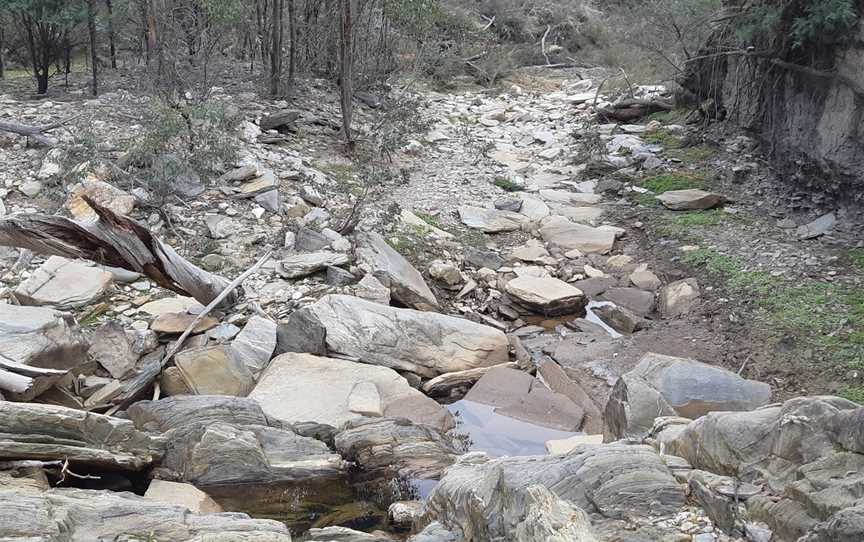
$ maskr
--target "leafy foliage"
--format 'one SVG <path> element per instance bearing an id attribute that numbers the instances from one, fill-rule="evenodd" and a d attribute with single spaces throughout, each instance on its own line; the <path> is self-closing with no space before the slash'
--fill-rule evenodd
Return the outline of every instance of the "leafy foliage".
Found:
<path id="1" fill-rule="evenodd" d="M 744 11 L 737 22 L 736 35 L 740 41 L 747 43 L 762 38 L 776 36 L 787 36 L 793 49 L 803 50 L 810 46 L 841 44 L 849 43 L 854 37 L 854 30 L 859 21 L 860 15 L 856 10 L 855 0 L 761 0 L 752 4 L 748 9 Z"/>

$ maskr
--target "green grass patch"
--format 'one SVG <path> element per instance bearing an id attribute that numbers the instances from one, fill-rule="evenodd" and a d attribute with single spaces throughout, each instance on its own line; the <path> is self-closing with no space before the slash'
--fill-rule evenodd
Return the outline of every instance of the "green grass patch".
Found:
<path id="1" fill-rule="evenodd" d="M 864 272 L 864 248 L 856 248 L 854 249 L 850 249 L 847 254 L 849 260 L 852 266 Z"/>
<path id="2" fill-rule="evenodd" d="M 692 110 L 687 108 L 678 108 L 668 111 L 661 111 L 650 114 L 647 118 L 648 121 L 657 121 L 666 124 L 677 124 L 683 122 L 690 114 Z"/>
<path id="3" fill-rule="evenodd" d="M 839 396 L 864 406 L 864 387 L 860 386 L 851 386 L 845 388 L 839 392 Z"/>
<path id="4" fill-rule="evenodd" d="M 653 132 L 649 132 L 639 135 L 643 140 L 649 143 L 662 145 L 666 149 L 677 149 L 683 147 L 683 139 L 675 133 L 669 130 L 661 128 Z"/>
<path id="5" fill-rule="evenodd" d="M 697 146 L 683 147 L 675 149 L 670 149 L 666 151 L 666 155 L 685 163 L 699 163 L 713 158 L 718 152 L 715 148 L 704 145 L 695 145 Z"/>
<path id="6" fill-rule="evenodd" d="M 752 222 L 752 218 L 740 212 L 736 213 L 729 213 L 721 209 L 714 209 L 702 211 L 680 211 L 663 214 L 658 217 L 661 222 L 667 226 L 681 228 L 704 227 L 711 227 L 734 223 L 741 224 L 748 224 Z"/>
<path id="7" fill-rule="evenodd" d="M 661 194 L 668 191 L 691 189 L 702 189 L 705 185 L 705 178 L 698 174 L 682 172 L 677 172 L 653 176 L 646 179 L 641 183 L 642 187 L 647 189 L 656 194 Z"/>
<path id="8" fill-rule="evenodd" d="M 520 191 L 524 188 L 520 184 L 516 183 L 509 179 L 505 177 L 497 177 L 493 180 L 492 184 L 506 191 L 511 192 L 515 192 Z"/>
<path id="9" fill-rule="evenodd" d="M 441 226 L 439 217 L 422 211 L 418 211 L 413 213 L 420 218 L 425 222 L 430 225 L 441 230 Z"/>

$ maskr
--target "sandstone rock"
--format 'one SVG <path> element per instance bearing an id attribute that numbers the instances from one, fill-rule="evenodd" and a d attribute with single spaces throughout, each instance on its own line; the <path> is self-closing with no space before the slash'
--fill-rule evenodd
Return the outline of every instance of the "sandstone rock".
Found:
<path id="1" fill-rule="evenodd" d="M 401 255 L 389 246 L 381 236 L 373 232 L 357 233 L 356 255 L 358 264 L 366 267 L 381 283 L 390 288 L 391 297 L 410 307 L 420 310 L 434 311 L 439 308 L 438 302 L 418 271 Z"/>
<path id="2" fill-rule="evenodd" d="M 646 354 L 637 366 L 618 380 L 611 393 L 604 412 L 604 435 L 608 441 L 626 437 L 642 437 L 651 430 L 655 418 L 662 416 L 681 416 L 694 419 L 713 411 L 753 410 L 768 403 L 771 393 L 770 387 L 766 384 L 741 378 L 734 373 L 689 359 L 651 354 Z"/>
<path id="3" fill-rule="evenodd" d="M 209 514 L 223 512 L 222 507 L 204 492 L 190 484 L 158 480 L 152 480 L 143 498 L 151 501 L 182 506 L 197 514 Z"/>
<path id="4" fill-rule="evenodd" d="M 199 395 L 215 395 L 246 396 L 255 384 L 252 374 L 240 360 L 235 357 L 229 346 L 214 346 L 187 350 L 177 353 L 174 357 L 175 364 L 192 392 Z"/>
<path id="5" fill-rule="evenodd" d="M 162 372 L 159 380 L 161 391 L 163 396 L 171 396 L 192 394 L 193 393 L 189 386 L 184 379 L 180 371 L 177 367 L 167 367 Z"/>
<path id="6" fill-rule="evenodd" d="M 529 394 L 534 379 L 530 374 L 517 369 L 506 367 L 491 367 L 477 382 L 464 398 L 482 404 L 496 407 L 509 405 L 519 398 Z"/>
<path id="7" fill-rule="evenodd" d="M 86 361 L 86 356 L 89 346 L 72 315 L 47 308 L 0 304 L 0 355 L 16 362 L 36 367 L 60 369 L 67 369 L 75 367 Z"/>
<path id="8" fill-rule="evenodd" d="M 231 344 L 231 348 L 236 358 L 240 360 L 253 375 L 257 374 L 266 367 L 272 356 L 277 344 L 277 326 L 274 321 L 253 314 L 248 320 L 242 331 L 238 334 Z"/>
<path id="9" fill-rule="evenodd" d="M 98 220 L 98 216 L 92 208 L 84 201 L 83 196 L 88 197 L 98 204 L 108 208 L 116 214 L 128 215 L 134 210 L 136 203 L 135 197 L 105 182 L 97 180 L 87 180 L 75 185 L 71 188 L 69 197 L 65 205 L 75 220 L 91 222 Z"/>
<path id="10" fill-rule="evenodd" d="M 344 295 L 328 295 L 309 307 L 308 312 L 298 311 L 291 315 L 285 327 L 310 329 L 326 330 L 326 350 L 359 359 L 364 362 L 415 373 L 428 378 L 444 373 L 494 365 L 509 361 L 507 338 L 503 333 L 493 328 L 455 317 L 391 307 Z M 279 343 L 288 351 L 298 351 L 294 345 Z M 301 350 L 309 351 L 310 346 L 306 343 Z M 320 351 L 319 346 L 310 351 Z"/>
<path id="11" fill-rule="evenodd" d="M 664 206 L 672 210 L 701 210 L 710 209 L 722 204 L 727 200 L 724 196 L 696 189 L 687 189 L 683 190 L 668 191 L 658 195 L 656 197 Z"/>
<path id="12" fill-rule="evenodd" d="M 694 277 L 673 282 L 664 287 L 660 292 L 658 309 L 662 317 L 667 318 L 672 318 L 689 313 L 694 307 L 700 296 L 700 292 L 698 283 Z"/>
<path id="13" fill-rule="evenodd" d="M 163 313 L 156 318 L 151 324 L 150 329 L 158 333 L 173 334 L 179 334 L 184 332 L 195 320 L 197 316 L 187 313 Z M 206 316 L 193 328 L 193 333 L 202 333 L 220 324 L 214 317 Z"/>
<path id="14" fill-rule="evenodd" d="M 361 382 L 372 382 L 376 387 L 385 416 L 389 406 L 399 400 L 408 397 L 414 398 L 418 404 L 434 402 L 410 386 L 406 380 L 391 369 L 332 358 L 321 357 L 305 354 L 288 353 L 275 358 L 264 372 L 259 382 L 249 397 L 259 403 L 268 416 L 287 423 L 312 422 L 338 427 L 345 422 L 361 416 L 351 410 L 349 402 L 356 383 Z M 406 417 L 418 423 L 426 423 L 430 418 L 418 409 L 419 415 Z M 444 409 L 436 404 L 436 413 Z"/>
<path id="15" fill-rule="evenodd" d="M 324 269 L 329 266 L 340 266 L 348 263 L 349 259 L 346 254 L 330 252 L 317 252 L 313 253 L 300 254 L 283 259 L 277 265 L 277 273 L 284 278 L 291 279 L 301 278 L 307 276 Z"/>
<path id="16" fill-rule="evenodd" d="M 615 240 L 615 233 L 574 223 L 561 216 L 551 216 L 541 222 L 540 234 L 545 241 L 566 251 L 576 249 L 586 254 L 597 253 L 603 254 L 611 250 Z"/>
<path id="17" fill-rule="evenodd" d="M 168 313 L 186 313 L 189 309 L 198 308 L 204 309 L 196 300 L 190 297 L 178 296 L 173 297 L 168 297 L 149 302 L 142 305 L 139 310 L 152 316 L 158 316 Z"/>
<path id="18" fill-rule="evenodd" d="M 629 279 L 632 284 L 638 288 L 655 291 L 659 289 L 662 285 L 662 281 L 651 271 L 636 271 L 630 274 Z"/>
<path id="19" fill-rule="evenodd" d="M 582 291 L 558 279 L 550 277 L 541 277 L 521 276 L 508 282 L 505 287 L 507 294 L 528 308 L 549 316 L 578 313 L 584 310 L 587 300 Z"/>
<path id="20" fill-rule="evenodd" d="M 495 209 L 487 209 L 478 207 L 466 206 L 461 206 L 458 210 L 462 223 L 471 228 L 480 230 L 486 233 L 496 233 L 514 231 L 521 229 L 522 225 L 527 223 L 531 220 L 523 214 Z"/>
<path id="21" fill-rule="evenodd" d="M 104 296 L 108 291 L 113 281 L 111 273 L 57 256 L 52 256 L 26 280 L 15 289 L 15 296 L 23 305 L 49 305 L 61 309 L 77 308 L 87 305 Z"/>
<path id="22" fill-rule="evenodd" d="M 453 463 L 460 454 L 449 438 L 432 427 L 413 423 L 408 420 L 391 418 L 365 419 L 349 420 L 335 436 L 335 448 L 347 460 L 357 462 L 366 472 L 385 471 L 410 479 L 437 479 L 446 468 Z"/>

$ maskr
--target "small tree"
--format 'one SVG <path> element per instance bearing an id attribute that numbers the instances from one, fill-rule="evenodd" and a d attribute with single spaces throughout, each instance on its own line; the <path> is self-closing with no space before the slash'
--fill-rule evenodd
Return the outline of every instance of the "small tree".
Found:
<path id="1" fill-rule="evenodd" d="M 281 91 L 282 55 L 283 29 L 282 15 L 283 13 L 283 0 L 272 0 L 272 23 L 273 27 L 272 36 L 272 43 L 270 73 L 270 94 L 277 97 Z"/>
<path id="2" fill-rule="evenodd" d="M 353 50 L 354 0 L 340 0 L 340 37 L 339 50 L 340 70 L 341 106 L 344 136 L 349 145 L 353 143 L 351 127 L 353 112 L 353 63 L 354 59 Z"/>

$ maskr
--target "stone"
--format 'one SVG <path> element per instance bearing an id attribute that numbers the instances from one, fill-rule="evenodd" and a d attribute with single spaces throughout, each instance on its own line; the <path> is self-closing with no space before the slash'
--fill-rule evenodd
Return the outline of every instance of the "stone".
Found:
<path id="1" fill-rule="evenodd" d="M 98 220 L 98 214 L 83 200 L 84 196 L 120 215 L 129 215 L 134 209 L 136 205 L 136 198 L 130 194 L 107 183 L 97 180 L 87 180 L 75 185 L 71 188 L 70 193 L 65 205 L 74 219 L 78 221 L 93 222 Z"/>
<path id="2" fill-rule="evenodd" d="M 637 366 L 618 380 L 612 390 L 604 412 L 604 434 L 608 440 L 629 437 L 641 438 L 650 431 L 656 418 L 662 416 L 678 416 L 694 419 L 714 411 L 737 411 L 752 410 L 768 403 L 771 396 L 770 385 L 745 379 L 727 370 L 705 364 L 694 360 L 648 353 L 642 358 Z"/>
<path id="3" fill-rule="evenodd" d="M 206 332 L 206 336 L 210 341 L 214 341 L 218 343 L 223 343 L 231 340 L 240 332 L 240 328 L 228 322 L 223 322 Z"/>
<path id="4" fill-rule="evenodd" d="M 225 184 L 245 181 L 253 178 L 259 175 L 259 167 L 255 164 L 247 164 L 227 171 L 218 178 L 217 182 L 221 184 Z"/>
<path id="5" fill-rule="evenodd" d="M 185 395 L 194 393 L 184 379 L 180 371 L 176 366 L 166 367 L 161 373 L 159 381 L 162 395 L 167 396 Z"/>
<path id="6" fill-rule="evenodd" d="M 348 397 L 348 409 L 352 412 L 363 416 L 374 417 L 381 417 L 383 414 L 383 408 L 381 402 L 381 398 L 374 382 L 364 381 L 355 384 Z"/>
<path id="7" fill-rule="evenodd" d="M 240 187 L 240 197 L 250 198 L 262 193 L 278 188 L 278 182 L 272 171 L 266 170 L 260 176 L 246 182 Z"/>
<path id="8" fill-rule="evenodd" d="M 113 282 L 111 273 L 98 268 L 89 266 L 57 256 L 52 256 L 27 279 L 19 284 L 14 294 L 22 305 L 49 305 L 59 309 L 69 309 L 83 307 L 101 298 L 107 294 Z"/>
<path id="9" fill-rule="evenodd" d="M 421 518 L 423 511 L 423 501 L 398 501 L 391 504 L 388 508 L 388 521 L 390 525 L 400 530 L 411 530 L 415 521 Z"/>
<path id="10" fill-rule="evenodd" d="M 551 359 L 546 358 L 538 363 L 538 374 L 552 391 L 562 394 L 567 397 L 583 411 L 584 418 L 581 430 L 590 434 L 602 433 L 602 414 L 600 409 L 582 385 L 568 376 L 561 366 Z"/>
<path id="11" fill-rule="evenodd" d="M 517 369 L 506 367 L 492 367 L 481 377 L 463 399 L 486 405 L 498 407 L 510 405 L 517 399 L 529 393 L 534 379 L 530 374 Z"/>
<path id="12" fill-rule="evenodd" d="M 295 129 L 294 124 L 301 118 L 302 114 L 300 111 L 292 110 L 281 110 L 265 116 L 262 116 L 259 122 L 260 129 L 263 131 L 267 131 L 282 128 L 291 131 Z"/>
<path id="13" fill-rule="evenodd" d="M 651 313 L 655 307 L 655 297 L 653 292 L 634 288 L 609 288 L 602 293 L 602 300 L 609 301 L 634 313 L 638 316 L 643 317 Z"/>
<path id="14" fill-rule="evenodd" d="M 89 346 L 80 328 L 71 314 L 65 313 L 48 308 L 12 305 L 0 303 L 0 355 L 15 362 L 35 367 L 59 369 L 70 369 L 85 362 Z"/>
<path id="15" fill-rule="evenodd" d="M 593 313 L 607 325 L 619 333 L 626 335 L 630 335 L 644 327 L 644 323 L 641 317 L 635 314 L 626 308 L 612 304 L 598 306 L 593 309 Z"/>
<path id="16" fill-rule="evenodd" d="M 653 272 L 645 270 L 647 271 L 635 271 L 629 275 L 629 279 L 632 284 L 638 288 L 655 291 L 659 289 L 662 285 L 662 281 Z"/>
<path id="17" fill-rule="evenodd" d="M 562 190 L 542 189 L 538 192 L 541 198 L 548 202 L 567 204 L 579 204 L 594 205 L 602 202 L 602 196 L 598 194 L 590 194 L 571 192 Z"/>
<path id="18" fill-rule="evenodd" d="M 545 241 L 566 251 L 575 249 L 587 254 L 598 253 L 602 254 L 607 253 L 612 249 L 615 239 L 615 233 L 572 222 L 561 216 L 551 216 L 541 222 L 540 234 Z"/>
<path id="19" fill-rule="evenodd" d="M 110 321 L 97 328 L 91 338 L 90 354 L 114 379 L 121 379 L 128 375 L 134 368 L 139 356 L 133 350 L 126 332 L 122 325 L 116 321 Z"/>
<path id="20" fill-rule="evenodd" d="M 541 242 L 532 239 L 526 242 L 525 244 L 515 248 L 510 252 L 510 260 L 519 260 L 532 263 L 537 262 L 549 257 L 549 253 Z"/>
<path id="21" fill-rule="evenodd" d="M 434 236 L 443 239 L 452 239 L 454 236 L 450 233 L 440 229 L 429 223 L 407 209 L 402 209 L 400 216 L 400 220 L 405 224 L 427 231 Z"/>
<path id="22" fill-rule="evenodd" d="M 497 199 L 493 204 L 494 207 L 499 210 L 515 212 L 518 213 L 521 209 L 524 201 L 520 198 L 512 197 L 504 197 L 506 198 Z"/>
<path id="23" fill-rule="evenodd" d="M 532 310 L 551 316 L 566 314 L 573 314 L 582 312 L 587 304 L 587 300 L 582 291 L 561 280 L 550 277 L 541 277 L 521 276 L 508 282 L 505 287 L 507 294 L 521 304 Z"/>
<path id="24" fill-rule="evenodd" d="M 286 353 L 273 359 L 249 397 L 259 404 L 268 417 L 290 424 L 313 422 L 337 428 L 348 421 L 363 416 L 351 411 L 349 402 L 356 383 L 367 382 L 375 384 L 385 416 L 389 406 L 400 399 L 413 398 L 420 404 L 427 401 L 434 402 L 410 386 L 405 379 L 389 368 L 308 354 Z M 409 413 L 406 417 L 417 423 L 426 423 L 430 418 L 422 412 L 417 415 Z M 452 425 L 452 420 L 439 426 L 443 429 Z M 436 404 L 438 412 L 445 409 Z"/>
<path id="25" fill-rule="evenodd" d="M 324 202 L 323 198 L 316 188 L 311 185 L 307 184 L 302 186 L 300 190 L 298 195 L 305 201 L 310 204 L 314 206 L 322 206 Z"/>
<path id="26" fill-rule="evenodd" d="M 264 209 L 267 211 L 274 213 L 279 213 L 282 206 L 282 201 L 281 196 L 278 190 L 274 189 L 272 190 L 262 191 L 262 192 L 254 196 L 254 201 Z"/>
<path id="27" fill-rule="evenodd" d="M 489 371 L 497 367 L 518 368 L 516 363 L 511 362 L 500 365 L 491 367 L 484 367 L 442 374 L 423 383 L 421 387 L 422 391 L 428 395 L 434 397 L 445 397 L 450 396 L 452 391 L 457 388 L 464 388 L 471 387 Z"/>
<path id="28" fill-rule="evenodd" d="M 662 317 L 667 318 L 672 318 L 684 315 L 692 311 L 699 299 L 700 295 L 699 285 L 695 278 L 687 278 L 669 284 L 661 289 L 659 297 L 658 309 Z"/>
<path id="29" fill-rule="evenodd" d="M 373 232 L 362 232 L 357 234 L 355 251 L 358 265 L 364 266 L 384 285 L 390 288 L 391 297 L 409 307 L 420 310 L 433 311 L 438 310 L 439 306 L 438 302 L 421 275 L 406 259 L 387 244 L 383 237 Z"/>
<path id="30" fill-rule="evenodd" d="M 378 303 L 385 305 L 390 305 L 391 297 L 390 289 L 385 286 L 372 274 L 367 274 L 359 282 L 354 289 L 356 296 L 365 300 Z"/>
<path id="31" fill-rule="evenodd" d="M 349 271 L 339 267 L 329 266 L 326 269 L 325 281 L 328 285 L 335 286 L 347 286 L 355 283 L 358 279 Z"/>
<path id="32" fill-rule="evenodd" d="M 178 296 L 173 297 L 168 297 L 148 302 L 140 306 L 139 310 L 152 316 L 158 316 L 168 313 L 184 313 L 192 309 L 197 308 L 204 309 L 195 299 L 190 297 Z"/>
<path id="33" fill-rule="evenodd" d="M 305 227 L 298 230 L 293 247 L 297 252 L 317 252 L 329 248 L 332 242 L 327 236 L 322 233 Z"/>
<path id="34" fill-rule="evenodd" d="M 725 196 L 696 189 L 687 189 L 685 190 L 678 190 L 668 191 L 658 195 L 655 197 L 667 208 L 673 210 L 704 210 L 713 208 L 723 204 L 726 200 Z"/>
<path id="35" fill-rule="evenodd" d="M 532 221 L 539 221 L 550 215 L 550 207 L 541 199 L 529 196 L 522 196 L 522 203 L 518 212 L 527 217 Z"/>
<path id="36" fill-rule="evenodd" d="M 224 239 L 239 234 L 241 227 L 239 223 L 228 216 L 212 214 L 205 215 L 205 222 L 208 228 L 210 235 L 213 239 Z"/>
<path id="37" fill-rule="evenodd" d="M 248 320 L 244 327 L 231 343 L 231 349 L 234 355 L 255 376 L 265 368 L 273 355 L 277 342 L 277 324 L 271 320 L 254 314 Z"/>
<path id="38" fill-rule="evenodd" d="M 43 185 L 40 181 L 32 180 L 24 182 L 18 187 L 22 194 L 28 197 L 35 197 L 43 190 Z"/>
<path id="39" fill-rule="evenodd" d="M 317 252 L 297 255 L 286 258 L 278 262 L 276 269 L 278 274 L 283 278 L 292 279 L 302 278 L 324 269 L 329 266 L 339 266 L 347 264 L 349 260 L 348 256 L 342 253 L 330 252 Z"/>
<path id="40" fill-rule="evenodd" d="M 576 206 L 564 205 L 560 204 L 556 205 L 552 205 L 552 212 L 556 215 L 562 216 L 572 221 L 572 222 L 594 226 L 598 223 L 605 212 L 602 208 L 596 207 Z"/>
<path id="41" fill-rule="evenodd" d="M 583 267 L 585 275 L 589 278 L 603 278 L 608 276 L 600 270 L 595 268 L 588 264 L 585 264 Z"/>
<path id="42" fill-rule="evenodd" d="M 220 270 L 224 266 L 225 258 L 221 255 L 213 253 L 207 255 L 202 258 L 201 263 L 203 268 L 209 271 L 214 272 Z"/>
<path id="43" fill-rule="evenodd" d="M 499 254 L 493 251 L 471 247 L 465 247 L 463 257 L 465 262 L 479 269 L 486 268 L 495 271 L 502 267 L 506 262 Z"/>
<path id="44" fill-rule="evenodd" d="M 173 334 L 182 334 L 195 320 L 197 316 L 186 313 L 163 313 L 156 318 L 151 324 L 150 329 L 158 333 Z M 214 317 L 206 316 L 193 328 L 193 333 L 202 333 L 220 324 Z"/>
<path id="45" fill-rule="evenodd" d="M 461 222 L 470 228 L 481 230 L 486 233 L 499 233 L 520 230 L 524 224 L 528 223 L 531 220 L 523 214 L 495 209 L 488 209 L 470 206 L 461 206 L 458 210 Z"/>
<path id="46" fill-rule="evenodd" d="M 598 446 L 603 444 L 603 436 L 599 434 L 594 435 L 579 435 L 565 439 L 547 441 L 545 445 L 547 452 L 551 455 L 564 455 L 579 447 L 588 445 L 593 446 Z"/>
<path id="47" fill-rule="evenodd" d="M 535 380 L 529 392 L 508 405 L 496 407 L 495 413 L 529 423 L 562 431 L 577 431 L 582 425 L 584 414 L 583 410 L 564 395 L 553 392 L 544 386 L 539 380 Z"/>
<path id="48" fill-rule="evenodd" d="M 796 233 L 798 239 L 803 240 L 811 239 L 819 237 L 831 231 L 836 224 L 837 220 L 835 213 L 831 212 L 820 217 L 807 224 L 802 225 L 797 228 Z"/>
<path id="49" fill-rule="evenodd" d="M 458 287 L 463 281 L 461 272 L 457 266 L 451 263 L 436 260 L 430 263 L 428 271 L 430 276 L 437 281 L 450 288 Z"/>
<path id="50" fill-rule="evenodd" d="M 394 475 L 409 479 L 437 479 L 447 467 L 454 463 L 457 457 L 461 455 L 450 438 L 431 426 L 417 424 L 405 419 L 384 418 L 372 419 L 358 418 L 347 422 L 334 437 L 335 448 L 346 460 L 356 462 L 365 472 L 387 471 Z"/>
<path id="51" fill-rule="evenodd" d="M 304 540 L 307 542 L 393 542 L 393 539 L 388 535 L 379 536 L 374 534 L 358 531 L 349 528 L 336 526 L 330 526 L 323 528 L 313 528 L 304 533 Z"/>
<path id="52" fill-rule="evenodd" d="M 222 507 L 204 492 L 190 484 L 160 480 L 152 480 L 145 493 L 144 498 L 151 501 L 177 505 L 181 506 L 197 514 L 206 514 L 219 513 L 223 511 Z"/>
<path id="53" fill-rule="evenodd" d="M 412 372 L 427 379 L 444 373 L 500 364 L 509 361 L 509 344 L 506 336 L 499 330 L 463 319 L 444 315 L 391 307 L 344 295 L 328 295 L 308 307 L 309 313 L 296 312 L 290 316 L 286 327 L 318 328 L 326 331 L 325 343 L 327 351 L 393 369 Z M 291 352 L 291 345 L 283 345 Z"/>
<path id="54" fill-rule="evenodd" d="M 254 385 L 254 379 L 251 373 L 242 362 L 235 357 L 231 349 L 225 346 L 214 346 L 181 351 L 174 356 L 174 362 L 192 392 L 199 395 L 214 395 L 245 396 L 251 391 Z"/>

